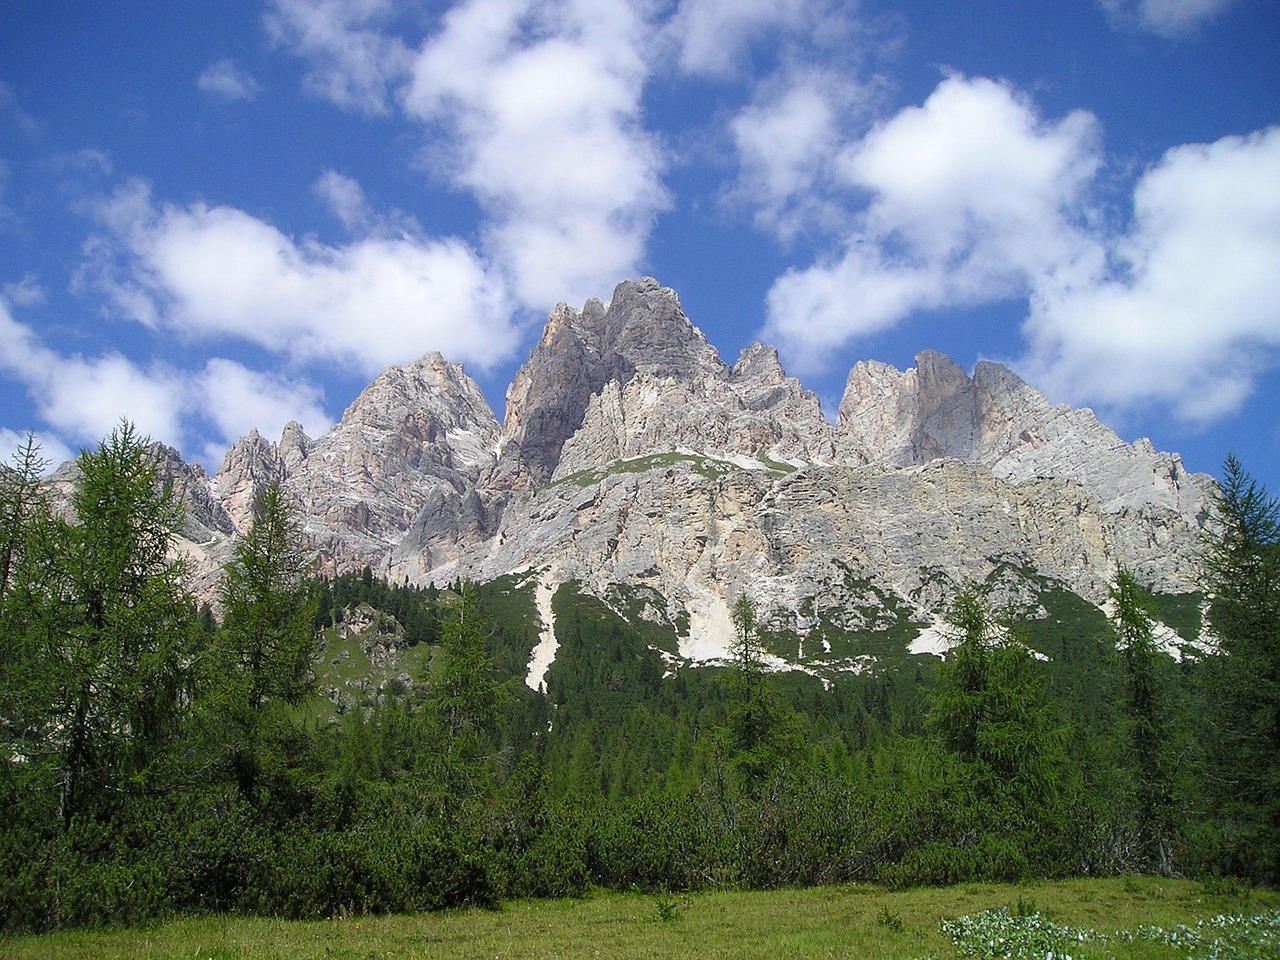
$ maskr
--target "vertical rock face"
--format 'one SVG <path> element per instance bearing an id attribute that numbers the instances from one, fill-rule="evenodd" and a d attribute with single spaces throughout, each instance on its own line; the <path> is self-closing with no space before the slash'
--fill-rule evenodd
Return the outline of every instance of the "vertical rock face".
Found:
<path id="1" fill-rule="evenodd" d="M 457 366 L 433 352 L 406 366 L 389 368 L 362 392 L 331 432 L 312 442 L 295 422 L 287 425 L 279 444 L 271 444 L 254 432 L 241 439 L 228 453 L 214 481 L 214 490 L 242 530 L 250 520 L 253 497 L 267 483 L 278 480 L 299 503 L 307 532 L 321 550 L 323 566 L 331 571 L 371 566 L 379 570 L 426 504 L 440 498 L 463 498 L 492 463 L 499 432 L 497 421 L 477 385 Z"/>
<path id="2" fill-rule="evenodd" d="M 974 381 L 951 359 L 933 350 L 918 354 L 916 368 L 903 372 L 884 364 L 861 362 L 852 369 L 840 407 L 837 428 L 840 445 L 848 461 L 881 463 L 896 466 L 919 465 L 940 457 L 981 460 L 979 392 Z"/>
<path id="3" fill-rule="evenodd" d="M 263 438 L 256 429 L 236 442 L 224 457 L 221 465 L 211 484 L 213 493 L 231 519 L 237 532 L 244 532 L 252 522 L 254 502 L 260 490 L 273 481 L 282 481 L 285 475 L 277 445 Z"/>

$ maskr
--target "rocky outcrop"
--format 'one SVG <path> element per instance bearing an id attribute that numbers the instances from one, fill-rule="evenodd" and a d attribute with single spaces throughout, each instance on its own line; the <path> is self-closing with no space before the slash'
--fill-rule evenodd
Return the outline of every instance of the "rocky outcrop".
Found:
<path id="1" fill-rule="evenodd" d="M 940 457 L 953 457 L 987 465 L 995 475 L 1016 485 L 1047 477 L 1078 483 L 1109 513 L 1174 510 L 1192 517 L 1202 517 L 1213 486 L 1209 477 L 1189 475 L 1177 454 L 1158 453 L 1146 439 L 1129 445 L 1098 420 L 1091 410 L 1051 404 L 1046 397 L 1001 364 L 979 361 L 971 378 L 949 358 L 930 350 L 918 355 L 916 367 L 903 372 L 877 362 L 859 362 L 849 375 L 836 426 L 836 445 L 841 462 L 903 466 L 920 465 Z"/>
<path id="2" fill-rule="evenodd" d="M 1189 518 L 1172 510 L 1146 518 L 1106 512 L 1079 484 L 1043 479 L 1015 485 L 1000 478 L 984 465 L 948 458 L 897 470 L 883 466 L 805 468 L 791 472 L 742 469 L 731 463 L 686 455 L 639 470 L 612 470 L 596 476 L 576 476 L 515 497 L 508 505 L 493 539 L 463 551 L 438 574 L 486 581 L 508 572 L 554 567 L 561 580 L 580 580 L 601 596 L 615 582 L 650 588 L 693 617 L 691 639 L 728 625 L 729 600 L 747 589 L 777 624 L 803 630 L 795 612 L 808 605 L 819 615 L 829 606 L 840 617 L 844 601 L 829 585 L 851 580 L 871 585 L 926 620 L 951 598 L 962 582 L 987 580 L 999 566 L 1021 567 L 1071 588 L 1093 602 L 1102 602 L 1119 563 L 1136 571 L 1141 578 L 1172 592 L 1195 589 L 1195 531 Z"/>
<path id="3" fill-rule="evenodd" d="M 560 303 L 549 318 L 542 338 L 507 392 L 507 410 L 497 463 L 484 485 L 488 490 L 501 491 L 531 489 L 552 479 L 562 462 L 565 445 L 582 431 L 590 411 L 596 422 L 616 412 L 608 407 L 622 389 L 636 379 L 652 383 L 660 381 L 691 385 L 729 375 L 726 366 L 701 332 L 685 316 L 675 293 L 651 278 L 619 284 L 609 304 L 589 300 L 580 312 Z M 603 396 L 607 387 L 614 396 Z"/>
<path id="4" fill-rule="evenodd" d="M 702 370 L 699 376 L 678 378 L 640 370 L 625 383 L 611 381 L 591 398 L 577 432 L 564 444 L 554 479 L 621 460 L 674 451 L 690 451 L 747 462 L 830 463 L 835 455 L 830 430 L 816 397 L 784 374 L 775 351 L 757 345 L 746 351 L 732 369 L 720 366 Z"/>
<path id="5" fill-rule="evenodd" d="M 222 463 L 211 484 L 212 492 L 232 521 L 236 532 L 244 532 L 252 523 L 254 503 L 261 490 L 272 482 L 282 482 L 286 476 L 277 445 L 263 438 L 255 429 L 235 443 L 224 456 Z M 299 435 L 302 429 L 291 422 L 290 427 L 297 427 Z"/>

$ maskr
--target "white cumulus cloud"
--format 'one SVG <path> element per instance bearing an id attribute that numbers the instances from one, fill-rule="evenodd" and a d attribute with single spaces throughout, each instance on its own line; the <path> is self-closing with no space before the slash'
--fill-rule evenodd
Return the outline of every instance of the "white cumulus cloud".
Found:
<path id="1" fill-rule="evenodd" d="M 735 115 L 728 124 L 741 171 L 728 197 L 736 204 L 753 209 L 756 226 L 773 233 L 786 243 L 811 226 L 826 230 L 844 220 L 830 194 L 838 178 L 837 160 L 844 145 L 844 128 L 852 117 L 860 117 L 865 93 L 861 87 L 826 71 L 787 71 L 758 88 L 755 99 Z"/>
<path id="2" fill-rule="evenodd" d="M 180 421 L 183 387 L 181 375 L 160 365 L 144 370 L 117 352 L 90 358 L 76 356 L 66 357 L 47 347 L 31 329 L 15 320 L 7 304 L 0 302 L 0 368 L 24 386 L 35 403 L 40 418 L 62 437 L 91 444 L 109 434 L 124 416 L 153 438 L 177 445 L 183 437 Z"/>
<path id="3" fill-rule="evenodd" d="M 488 366 L 508 358 L 520 340 L 502 290 L 473 251 L 458 239 L 368 236 L 344 246 L 329 246 L 308 240 L 296 241 L 270 224 L 235 208 L 195 204 L 185 207 L 153 204 L 146 186 L 136 182 L 120 190 L 101 212 L 124 253 L 111 292 L 120 310 L 143 323 L 176 328 L 190 336 L 210 338 L 228 337 L 256 344 L 299 362 L 318 360 L 353 365 L 371 375 L 435 349 L 456 360 Z"/>
<path id="4" fill-rule="evenodd" d="M 212 424 L 217 436 L 205 443 L 202 460 L 215 468 L 228 445 L 254 428 L 267 436 L 279 436 L 288 420 L 298 420 L 310 436 L 320 436 L 333 424 L 324 410 L 322 391 L 308 382 L 254 370 L 224 358 L 212 357 L 199 370 L 185 371 L 164 363 L 140 364 L 114 351 L 93 357 L 63 355 L 46 345 L 32 329 L 14 318 L 8 305 L 0 300 L 0 370 L 25 387 L 42 422 L 50 429 L 37 431 L 45 456 L 57 463 L 70 458 L 71 443 L 91 447 L 127 418 L 151 438 L 186 450 L 198 436 L 208 437 L 206 424 Z M 16 450 L 21 438 L 11 428 L 0 428 L 0 452 Z"/>
<path id="5" fill-rule="evenodd" d="M 484 215 L 478 230 L 487 264 L 504 280 L 519 306 L 543 310 L 562 300 L 577 301 L 610 290 L 618 279 L 638 272 L 655 216 L 670 204 L 661 177 L 665 160 L 657 140 L 643 126 L 642 93 L 649 74 L 655 24 L 646 19 L 648 5 L 627 0 L 463 0 L 447 9 L 424 39 L 396 36 L 396 6 L 387 0 L 276 0 L 267 24 L 274 37 L 308 64 L 307 84 L 314 92 L 345 108 L 385 114 L 397 109 L 422 126 L 436 173 L 477 200 Z M 324 184 L 332 207 L 339 183 Z"/>
<path id="6" fill-rule="evenodd" d="M 1134 212 L 1129 231 L 1114 244 L 1115 270 L 1090 282 L 1046 289 L 1035 298 L 1027 329 L 1031 346 L 1024 363 L 1029 375 L 1063 398 L 1124 407 L 1159 401 L 1190 422 L 1204 424 L 1236 411 L 1252 390 L 1255 374 L 1276 364 L 1280 341 L 1280 126 L 1242 137 L 1227 137 L 1210 144 L 1184 145 L 1171 150 L 1139 180 L 1134 193 Z"/>
<path id="7" fill-rule="evenodd" d="M 322 392 L 312 384 L 250 369 L 234 361 L 215 357 L 208 361 L 199 376 L 192 378 L 193 394 L 203 399 L 206 415 L 215 423 L 221 443 L 210 444 L 205 451 L 206 461 L 217 462 L 231 443 L 255 429 L 268 438 L 280 437 L 287 422 L 297 420 L 309 437 L 319 437 L 329 430 L 333 422 L 324 411 Z"/>
<path id="8" fill-rule="evenodd" d="M 851 194 L 870 197 L 838 251 L 818 264 L 784 274 L 769 293 L 767 334 L 780 341 L 800 369 L 820 367 L 832 347 L 892 326 L 916 310 L 949 305 L 968 305 L 1026 295 L 1036 284 L 1094 269 L 1102 253 L 1081 226 L 1088 183 L 1100 164 L 1096 121 L 1085 112 L 1074 113 L 1054 123 L 1041 119 L 1031 103 L 1004 84 L 987 79 L 952 76 L 944 80 L 922 106 L 906 108 L 842 150 L 837 173 Z"/>
<path id="9" fill-rule="evenodd" d="M 1001 82 L 950 76 L 922 105 L 902 110 L 844 149 L 837 164 L 848 188 L 866 196 L 841 244 L 816 263 L 777 278 L 768 296 L 767 335 L 777 339 L 797 368 L 820 368 L 837 349 L 918 313 L 1014 300 L 1026 301 L 1025 353 L 1014 365 L 1056 399 L 1108 408 L 1117 413 L 1158 407 L 1195 426 L 1235 413 L 1253 390 L 1256 378 L 1280 358 L 1280 127 L 1171 149 L 1136 181 L 1131 216 L 1103 215 L 1094 193 L 1102 156 L 1098 123 L 1086 113 L 1045 121 L 1028 99 Z"/>
<path id="10" fill-rule="evenodd" d="M 524 305 L 543 309 L 561 300 L 577 301 L 612 288 L 617 279 L 637 271 L 654 218 L 670 202 L 661 181 L 663 161 L 657 142 L 643 127 L 641 97 L 648 70 L 643 53 L 648 27 L 632 5 L 622 0 L 468 0 L 448 12 L 438 33 L 428 39 L 417 57 L 405 103 L 410 114 L 426 123 L 443 125 L 454 147 L 442 161 L 449 180 L 476 196 L 485 213 L 485 252 L 509 274 L 513 291 Z"/>

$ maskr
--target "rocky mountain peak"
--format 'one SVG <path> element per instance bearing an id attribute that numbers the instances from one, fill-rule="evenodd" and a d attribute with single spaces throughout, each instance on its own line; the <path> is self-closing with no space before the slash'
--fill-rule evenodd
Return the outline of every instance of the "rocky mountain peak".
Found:
<path id="1" fill-rule="evenodd" d="M 260 490 L 273 481 L 282 481 L 285 475 L 278 446 L 263 438 L 256 429 L 251 429 L 249 433 L 242 437 L 227 451 L 211 484 L 214 496 L 222 505 L 237 531 L 244 532 L 252 522 L 254 502 Z"/>
<path id="2" fill-rule="evenodd" d="M 776 385 L 784 382 L 787 378 L 776 348 L 755 342 L 740 352 L 738 360 L 731 369 L 731 378 L 736 382 L 744 382 L 751 381 Z"/>
<path id="3" fill-rule="evenodd" d="M 916 367 L 903 372 L 879 362 L 859 362 L 851 371 L 840 407 L 835 439 L 842 458 L 849 463 L 876 463 L 897 467 L 921 465 L 940 458 L 957 458 L 987 465 L 996 476 L 1021 485 L 1043 477 L 1079 483 L 1109 512 L 1171 508 L 1191 517 L 1200 513 L 1211 482 L 1206 478 L 1190 478 L 1177 455 L 1158 453 L 1146 443 L 1126 444 L 1089 410 L 1054 404 L 1005 366 L 989 361 L 979 361 L 971 377 L 949 358 L 935 351 L 923 351 L 916 357 Z"/>
<path id="4" fill-rule="evenodd" d="M 661 286 L 654 278 L 646 277 L 617 285 L 609 305 L 595 327 L 600 333 L 600 353 L 603 358 L 616 357 L 626 362 L 612 365 L 620 369 L 627 367 L 669 378 L 686 379 L 698 376 L 708 368 L 721 372 L 725 366 L 716 350 L 686 316 L 674 290 Z"/>
<path id="5" fill-rule="evenodd" d="M 289 421 L 284 427 L 281 440 L 278 447 L 278 456 L 283 476 L 288 476 L 295 472 L 310 453 L 313 442 L 305 433 L 301 424 L 296 421 Z"/>
<path id="6" fill-rule="evenodd" d="M 494 492 L 528 489 L 549 481 L 560 467 L 565 443 L 581 429 L 589 407 L 613 384 L 615 395 L 635 379 L 692 382 L 709 375 L 715 378 L 727 377 L 728 369 L 714 348 L 685 315 L 675 292 L 650 277 L 618 284 L 608 304 L 592 299 L 579 312 L 562 303 L 552 311 L 540 340 L 508 390 L 506 415 L 497 463 L 484 486 Z"/>

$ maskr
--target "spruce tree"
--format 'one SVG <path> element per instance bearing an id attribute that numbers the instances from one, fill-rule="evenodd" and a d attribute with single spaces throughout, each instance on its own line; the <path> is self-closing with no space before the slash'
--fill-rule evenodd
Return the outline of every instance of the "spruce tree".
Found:
<path id="1" fill-rule="evenodd" d="M 1134 798 L 1139 851 L 1144 866 L 1167 876 L 1172 874 L 1172 840 L 1173 828 L 1171 782 L 1168 755 L 1169 734 L 1166 696 L 1163 691 L 1159 671 L 1160 654 L 1155 645 L 1153 621 L 1143 591 L 1130 571 L 1121 569 L 1110 592 L 1113 605 L 1112 622 L 1122 660 L 1125 682 L 1129 749 L 1134 777 Z"/>
<path id="2" fill-rule="evenodd" d="M 489 647 L 492 625 L 478 608 L 475 587 L 469 583 L 460 583 L 458 601 L 444 616 L 438 658 L 429 681 L 429 701 L 428 720 L 440 742 L 441 777 L 448 790 L 468 792 L 477 789 L 484 779 L 485 751 L 491 744 L 502 709 L 510 698 L 505 686 L 496 679 L 493 659 Z"/>
<path id="3" fill-rule="evenodd" d="M 1024 645 L 1015 639 L 1002 637 L 986 601 L 971 584 L 958 593 L 945 617 L 956 641 L 939 672 L 925 726 L 961 764 L 958 770 L 975 793 L 959 802 L 974 804 L 972 811 L 995 833 L 1012 832 L 1029 849 L 1040 846 L 1062 826 L 1058 820 L 1067 791 L 1065 735 L 1048 694 L 1047 680 Z M 1032 851 L 1032 856 L 1052 856 L 1051 851 Z"/>
<path id="4" fill-rule="evenodd" d="M 734 634 L 728 678 L 728 745 L 732 765 L 748 794 L 758 792 L 775 772 L 799 756 L 801 743 L 801 719 L 794 709 L 782 699 L 765 670 L 764 651 L 754 602 L 742 592 L 731 610 Z"/>
<path id="5" fill-rule="evenodd" d="M 1225 844 L 1228 870 L 1269 882 L 1280 882 L 1280 503 L 1247 474 L 1235 456 L 1227 456 L 1205 556 L 1210 597 L 1209 625 L 1217 640 L 1217 653 L 1206 662 L 1210 704 L 1209 785 L 1215 816 Z"/>

